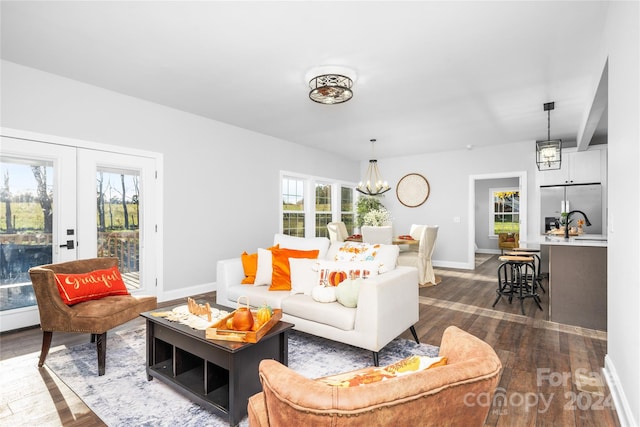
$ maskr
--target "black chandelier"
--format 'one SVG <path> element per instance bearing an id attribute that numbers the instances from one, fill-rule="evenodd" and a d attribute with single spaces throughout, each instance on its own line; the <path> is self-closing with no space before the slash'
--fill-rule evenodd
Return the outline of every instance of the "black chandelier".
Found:
<path id="1" fill-rule="evenodd" d="M 561 168 L 562 152 L 562 139 L 551 140 L 550 135 L 550 111 L 554 109 L 554 102 L 551 102 L 543 104 L 544 111 L 547 111 L 548 115 L 548 138 L 544 141 L 536 141 L 536 160 L 537 166 L 539 171 L 548 170 L 556 170 Z"/>

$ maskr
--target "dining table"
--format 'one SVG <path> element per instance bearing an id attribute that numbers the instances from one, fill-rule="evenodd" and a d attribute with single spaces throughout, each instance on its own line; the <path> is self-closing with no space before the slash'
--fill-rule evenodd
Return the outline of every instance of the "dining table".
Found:
<path id="1" fill-rule="evenodd" d="M 400 236 L 395 236 L 392 240 L 392 244 L 397 245 L 419 245 L 420 240 L 416 240 L 409 236 L 402 235 Z M 351 235 L 344 241 L 351 242 L 362 242 L 362 235 Z"/>

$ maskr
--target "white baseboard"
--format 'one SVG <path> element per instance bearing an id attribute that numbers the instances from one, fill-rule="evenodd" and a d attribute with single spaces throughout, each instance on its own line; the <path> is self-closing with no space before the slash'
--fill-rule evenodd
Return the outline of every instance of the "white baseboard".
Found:
<path id="1" fill-rule="evenodd" d="M 433 260 L 432 263 L 434 267 L 450 268 L 457 269 L 472 269 L 474 268 L 473 264 L 471 267 L 468 263 L 455 262 L 443 261 L 439 261 Z"/>
<path id="2" fill-rule="evenodd" d="M 485 254 L 500 254 L 503 252 L 499 249 L 478 249 L 474 252 L 478 253 Z"/>
<path id="3" fill-rule="evenodd" d="M 603 369 L 604 377 L 611 392 L 611 396 L 621 425 L 623 427 L 630 427 L 638 425 L 634 417 L 623 389 L 622 390 L 620 380 L 614 365 L 611 359 L 608 355 L 605 355 L 605 365 Z"/>
<path id="4" fill-rule="evenodd" d="M 184 288 L 168 291 L 162 292 L 158 297 L 158 301 L 160 302 L 179 299 L 184 298 L 195 295 L 211 292 L 216 290 L 216 282 L 193 286 L 188 288 Z"/>

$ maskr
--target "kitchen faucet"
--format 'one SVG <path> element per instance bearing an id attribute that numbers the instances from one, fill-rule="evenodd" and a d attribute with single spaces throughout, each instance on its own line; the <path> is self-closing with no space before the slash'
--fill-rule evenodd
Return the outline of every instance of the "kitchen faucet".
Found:
<path id="1" fill-rule="evenodd" d="M 569 239 L 569 224 L 572 214 L 576 213 L 580 213 L 584 217 L 586 226 L 591 226 L 591 224 L 588 218 L 585 213 L 579 210 L 573 210 L 568 213 L 566 217 L 564 235 L 565 239 Z"/>

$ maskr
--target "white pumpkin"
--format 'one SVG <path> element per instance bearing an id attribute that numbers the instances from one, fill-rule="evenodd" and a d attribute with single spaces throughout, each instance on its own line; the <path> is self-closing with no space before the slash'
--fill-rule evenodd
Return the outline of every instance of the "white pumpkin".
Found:
<path id="1" fill-rule="evenodd" d="M 336 297 L 338 302 L 344 306 L 353 308 L 357 306 L 359 292 L 360 286 L 362 286 L 364 281 L 360 278 L 355 279 L 347 279 L 343 281 L 337 286 L 336 291 Z"/>
<path id="2" fill-rule="evenodd" d="M 336 301 L 336 288 L 333 286 L 316 285 L 311 291 L 311 295 L 314 300 L 318 302 L 327 303 Z"/>

